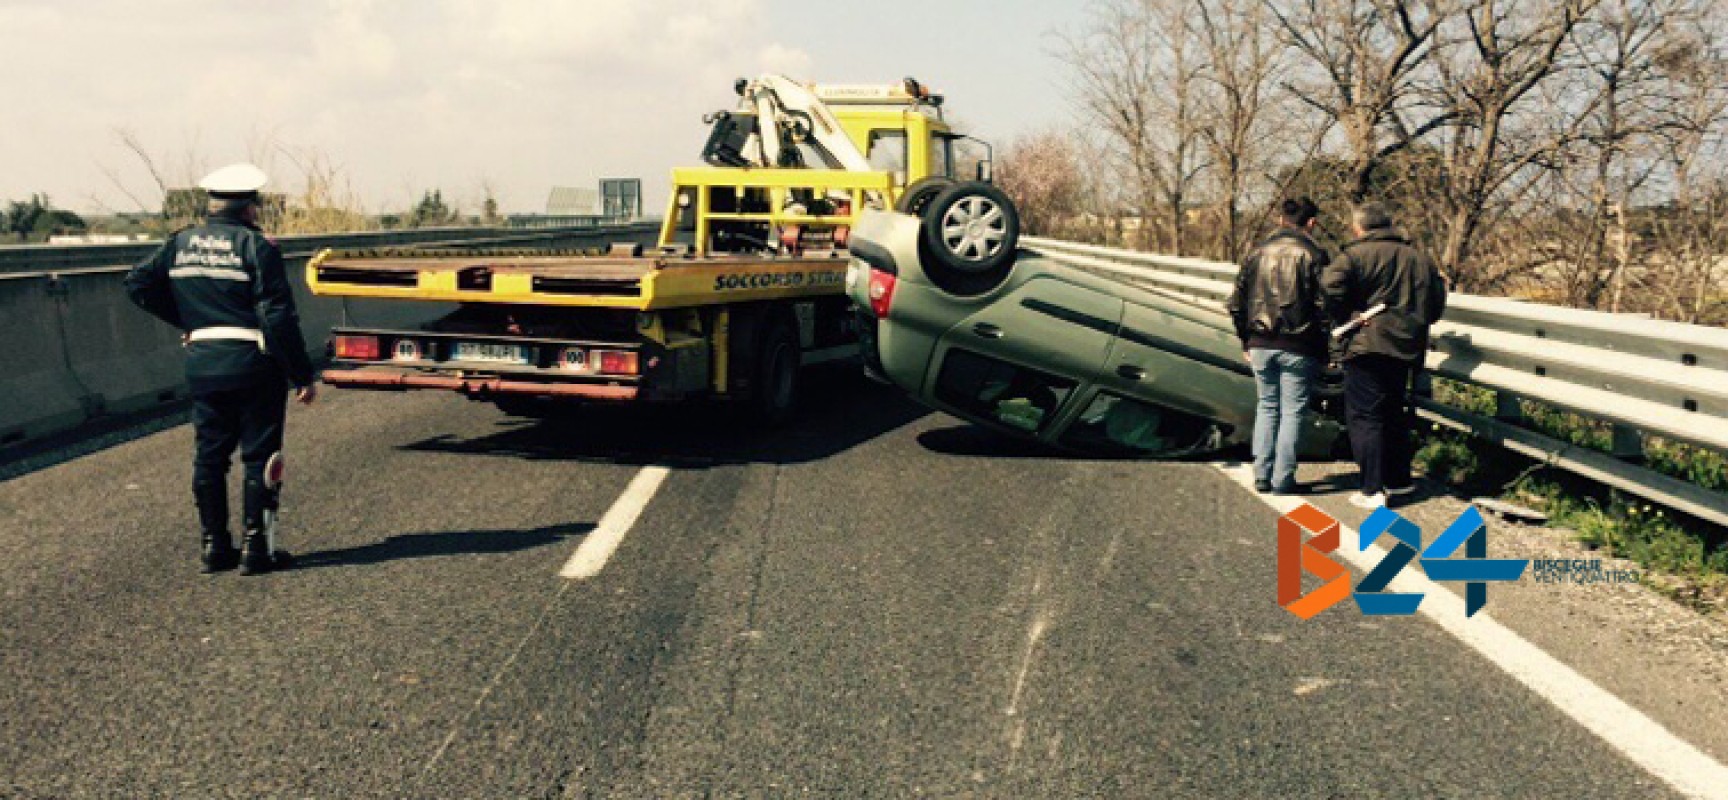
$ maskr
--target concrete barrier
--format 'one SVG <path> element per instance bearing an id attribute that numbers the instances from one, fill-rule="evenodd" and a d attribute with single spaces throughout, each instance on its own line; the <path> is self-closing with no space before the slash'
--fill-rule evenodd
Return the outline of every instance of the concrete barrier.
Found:
<path id="1" fill-rule="evenodd" d="M 0 275 L 0 316 L 6 332 L 0 339 L 0 447 L 77 425 L 87 418 L 85 391 L 68 364 L 61 317 L 62 309 L 55 278 L 44 276 L 14 277 Z"/>
<path id="2" fill-rule="evenodd" d="M 98 416 L 144 410 L 185 398 L 183 350 L 177 332 L 136 308 L 124 294 L 125 267 L 100 267 L 51 272 L 0 274 L 0 317 L 7 331 L 0 339 L 0 447 L 73 428 Z M 456 309 L 454 303 L 384 300 L 312 296 L 305 285 L 304 266 L 312 245 L 355 246 L 376 244 L 381 238 L 408 239 L 421 244 L 497 246 L 502 240 L 511 246 L 586 249 L 604 249 L 616 242 L 655 243 L 659 229 L 654 223 L 575 230 L 500 231 L 422 230 L 388 237 L 378 234 L 302 238 L 283 242 L 286 263 L 309 352 L 316 360 L 324 358 L 329 330 L 338 325 L 416 329 Z M 84 260 L 147 257 L 155 245 L 90 246 L 101 253 L 74 253 Z M 71 248 L 40 248 L 44 252 Z"/>
<path id="3" fill-rule="evenodd" d="M 182 351 L 177 331 L 137 308 L 124 293 L 123 272 L 87 272 L 62 276 L 64 295 L 65 345 L 74 374 L 89 393 L 86 407 L 91 416 L 140 411 L 184 397 Z"/>

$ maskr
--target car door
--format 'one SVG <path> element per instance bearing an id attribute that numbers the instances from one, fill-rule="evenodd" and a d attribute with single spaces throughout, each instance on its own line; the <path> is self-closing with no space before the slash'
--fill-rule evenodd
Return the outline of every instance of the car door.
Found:
<path id="1" fill-rule="evenodd" d="M 1108 357 L 1124 306 L 1121 299 L 1055 278 L 1040 275 L 968 315 L 942 335 L 926 383 L 929 402 L 966 417 L 1028 435 L 1040 436 L 1049 433 L 1071 399 L 1098 377 Z"/>
<path id="2" fill-rule="evenodd" d="M 1225 443 L 1243 440 L 1252 430 L 1256 393 L 1251 368 L 1242 357 L 1239 344 L 1222 316 L 1172 300 L 1168 305 L 1157 306 L 1139 302 L 1126 302 L 1122 322 L 1098 382 L 1101 389 L 1171 412 L 1218 423 Z"/>

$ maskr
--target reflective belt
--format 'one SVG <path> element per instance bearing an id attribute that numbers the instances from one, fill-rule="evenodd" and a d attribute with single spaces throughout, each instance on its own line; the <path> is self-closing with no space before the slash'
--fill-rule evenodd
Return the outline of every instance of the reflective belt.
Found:
<path id="1" fill-rule="evenodd" d="M 214 326 L 194 330 L 189 334 L 188 341 L 233 340 L 251 341 L 256 344 L 261 351 L 267 352 L 264 335 L 261 330 L 229 326 Z"/>

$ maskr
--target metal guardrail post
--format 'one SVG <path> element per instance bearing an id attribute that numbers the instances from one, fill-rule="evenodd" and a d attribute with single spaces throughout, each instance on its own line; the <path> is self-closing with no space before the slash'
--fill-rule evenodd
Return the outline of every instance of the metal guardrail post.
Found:
<path id="1" fill-rule="evenodd" d="M 1520 425 L 1528 420 L 1519 397 L 1506 392 L 1495 392 L 1495 406 L 1494 419 Z"/>
<path id="2" fill-rule="evenodd" d="M 1632 427 L 1620 424 L 1613 424 L 1611 431 L 1611 439 L 1610 454 L 1616 458 L 1629 463 L 1642 464 L 1646 459 L 1644 436 L 1642 432 Z"/>

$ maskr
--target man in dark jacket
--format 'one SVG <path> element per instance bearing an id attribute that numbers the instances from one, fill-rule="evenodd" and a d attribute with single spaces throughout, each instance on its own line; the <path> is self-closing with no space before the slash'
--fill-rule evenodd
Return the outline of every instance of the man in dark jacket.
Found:
<path id="1" fill-rule="evenodd" d="M 1331 258 L 1311 237 L 1318 209 L 1308 197 L 1283 201 L 1279 207 L 1280 228 L 1245 258 L 1227 305 L 1246 358 L 1253 368 L 1258 392 L 1257 414 L 1252 441 L 1256 490 L 1289 493 L 1295 491 L 1296 453 L 1304 412 L 1308 405 L 1312 384 L 1327 355 L 1327 323 L 1320 286 L 1321 273 Z"/>
<path id="2" fill-rule="evenodd" d="M 1411 414 L 1406 403 L 1413 370 L 1420 368 L 1427 351 L 1430 326 L 1441 318 L 1447 292 L 1443 277 L 1433 262 L 1394 230 L 1393 220 L 1384 205 L 1366 202 L 1353 211 L 1352 226 L 1355 240 L 1343 248 L 1341 260 L 1325 273 L 1322 284 L 1330 317 L 1361 323 L 1335 344 L 1344 369 L 1347 422 L 1353 453 L 1361 472 L 1361 489 L 1348 500 L 1357 507 L 1372 508 L 1386 504 L 1388 495 L 1397 496 L 1412 492 L 1410 429 Z M 1383 309 L 1368 317 L 1368 312 L 1383 305 Z"/>
<path id="3" fill-rule="evenodd" d="M 193 491 L 202 530 L 202 562 L 206 573 L 241 567 L 242 574 L 258 574 L 280 566 L 287 555 L 274 551 L 266 526 L 266 512 L 276 509 L 276 488 L 266 480 L 266 467 L 282 446 L 288 385 L 292 384 L 301 403 L 311 404 L 316 395 L 313 373 L 279 248 L 258 229 L 259 191 L 267 180 L 263 172 L 250 164 L 235 164 L 212 173 L 199 184 L 212 196 L 206 224 L 178 231 L 147 260 L 134 267 L 124 282 L 134 303 L 183 332 L 187 350 L 186 372 L 192 396 L 196 445 Z M 239 551 L 230 539 L 227 473 L 235 447 L 239 447 L 244 468 L 243 517 L 245 536 Z"/>

